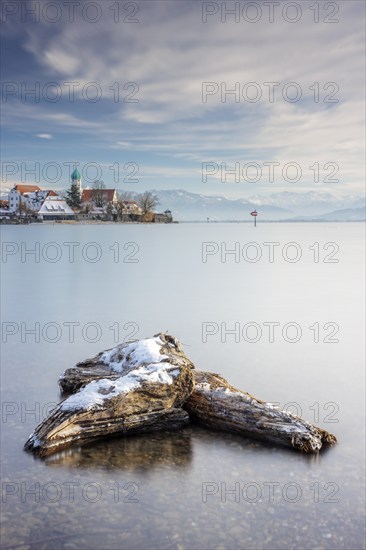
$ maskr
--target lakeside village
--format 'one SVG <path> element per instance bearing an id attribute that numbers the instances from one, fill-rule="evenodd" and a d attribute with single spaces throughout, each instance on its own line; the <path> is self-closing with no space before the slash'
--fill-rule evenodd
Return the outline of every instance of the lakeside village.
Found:
<path id="1" fill-rule="evenodd" d="M 5 223 L 40 223 L 49 221 L 56 222 L 98 222 L 173 223 L 172 213 L 169 209 L 162 213 L 156 213 L 155 209 L 159 204 L 157 199 L 151 192 L 146 192 L 138 196 L 135 200 L 131 200 L 128 194 L 118 194 L 116 189 L 106 188 L 103 182 L 95 182 L 91 188 L 82 188 L 82 177 L 75 167 L 71 177 L 71 188 L 63 195 L 59 195 L 55 191 L 42 189 L 36 185 L 29 185 L 17 184 L 9 191 L 8 200 L 0 200 L 0 222 Z"/>

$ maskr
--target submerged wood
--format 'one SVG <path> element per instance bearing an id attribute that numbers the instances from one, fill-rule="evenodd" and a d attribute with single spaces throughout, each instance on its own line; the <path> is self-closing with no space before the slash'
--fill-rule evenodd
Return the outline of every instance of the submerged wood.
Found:
<path id="1" fill-rule="evenodd" d="M 80 445 L 95 439 L 161 430 L 177 429 L 186 425 L 192 420 L 214 429 L 231 431 L 291 446 L 300 451 L 309 452 L 319 451 L 323 443 L 333 443 L 337 440 L 333 435 L 287 412 L 278 410 L 269 404 L 233 387 L 220 375 L 196 370 L 185 354 L 179 341 L 170 335 L 160 333 L 151 338 L 124 343 L 100 353 L 92 359 L 88 359 L 65 371 L 58 381 L 62 392 L 69 394 L 36 429 L 25 444 L 25 448 L 44 457 L 74 444 Z"/>
<path id="2" fill-rule="evenodd" d="M 236 432 L 246 436 L 255 437 L 260 439 L 291 446 L 303 452 L 314 452 L 319 451 L 324 443 L 331 444 L 336 442 L 335 436 L 324 430 L 288 412 L 280 410 L 263 401 L 259 400 L 247 393 L 233 387 L 220 375 L 207 372 L 202 372 L 195 370 L 194 375 L 195 384 L 194 390 L 184 405 L 192 420 L 195 420 L 201 424 L 212 428 Z"/>

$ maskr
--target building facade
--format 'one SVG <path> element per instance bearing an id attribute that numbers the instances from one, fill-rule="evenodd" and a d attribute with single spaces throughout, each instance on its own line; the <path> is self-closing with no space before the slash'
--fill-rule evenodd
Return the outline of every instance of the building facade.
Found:
<path id="1" fill-rule="evenodd" d="M 173 221 L 172 214 L 170 210 L 167 210 L 163 213 L 155 213 L 154 216 L 154 222 L 157 223 L 172 223 Z"/>
<path id="2" fill-rule="evenodd" d="M 41 220 L 73 219 L 75 215 L 74 211 L 68 206 L 65 200 L 52 190 L 42 190 L 39 186 L 31 185 L 15 185 L 10 191 L 8 197 L 8 210 L 11 215 L 33 215 Z"/>
<path id="3" fill-rule="evenodd" d="M 20 208 L 21 200 L 24 205 L 27 203 L 27 198 L 28 194 L 37 192 L 41 191 L 40 187 L 33 185 L 15 185 L 10 191 L 8 197 L 8 204 L 9 212 L 18 213 L 21 207 Z"/>
<path id="4" fill-rule="evenodd" d="M 96 207 L 102 207 L 111 202 L 114 206 L 117 202 L 118 198 L 116 189 L 91 189 L 83 189 L 81 195 L 81 204 L 89 204 Z"/>

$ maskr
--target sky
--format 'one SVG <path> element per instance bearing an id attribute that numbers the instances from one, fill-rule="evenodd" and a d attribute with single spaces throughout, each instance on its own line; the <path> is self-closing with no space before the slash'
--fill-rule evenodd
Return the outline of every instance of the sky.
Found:
<path id="1" fill-rule="evenodd" d="M 141 192 L 147 189 L 180 189 L 209 195 L 218 194 L 233 198 L 267 195 L 283 191 L 315 191 L 356 197 L 364 194 L 365 3 L 361 1 L 235 2 L 216 2 L 153 0 L 131 2 L 71 0 L 60 1 L 4 0 L 1 7 L 2 133 L 2 187 L 9 188 L 15 183 L 37 183 L 43 188 L 63 189 L 68 187 L 74 161 L 82 174 L 84 187 L 102 179 L 106 186 Z"/>

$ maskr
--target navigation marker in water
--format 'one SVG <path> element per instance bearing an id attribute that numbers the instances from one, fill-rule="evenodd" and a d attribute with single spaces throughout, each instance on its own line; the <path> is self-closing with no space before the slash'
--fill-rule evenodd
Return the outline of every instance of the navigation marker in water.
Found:
<path id="1" fill-rule="evenodd" d="M 251 216 L 255 217 L 254 218 L 254 227 L 256 227 L 256 218 L 258 214 L 256 210 L 255 210 L 251 212 Z"/>

